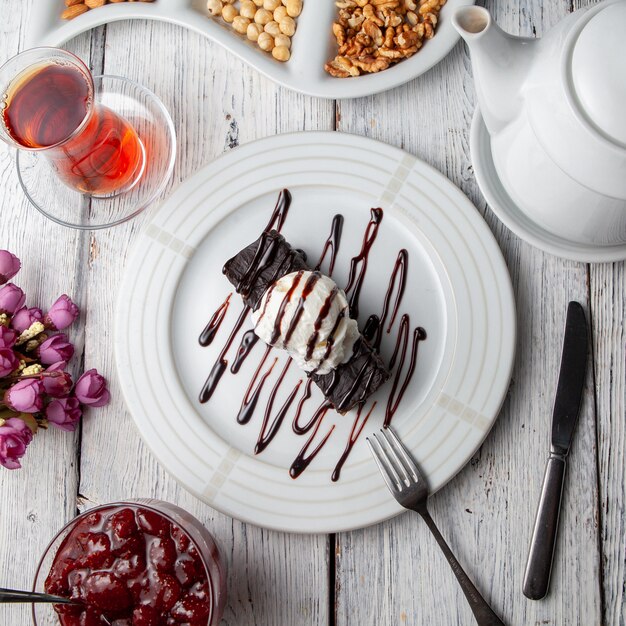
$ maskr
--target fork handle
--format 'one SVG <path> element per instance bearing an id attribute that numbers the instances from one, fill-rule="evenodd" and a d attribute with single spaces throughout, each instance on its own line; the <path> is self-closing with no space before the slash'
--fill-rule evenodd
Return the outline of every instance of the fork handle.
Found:
<path id="1" fill-rule="evenodd" d="M 417 511 L 422 517 L 437 541 L 458 581 L 466 597 L 478 625 L 481 626 L 505 626 L 481 595 L 471 581 L 461 566 L 437 527 L 429 513 L 425 508 Z"/>

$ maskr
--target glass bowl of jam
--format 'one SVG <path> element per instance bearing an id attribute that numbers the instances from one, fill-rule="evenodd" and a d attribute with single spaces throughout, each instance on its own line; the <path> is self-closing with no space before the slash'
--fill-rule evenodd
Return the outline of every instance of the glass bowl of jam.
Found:
<path id="1" fill-rule="evenodd" d="M 39 626 L 216 626 L 222 617 L 226 596 L 226 565 L 218 545 L 204 526 L 195 518 L 179 507 L 162 501 L 145 499 L 108 504 L 91 509 L 72 520 L 51 541 L 38 566 L 33 586 L 34 590 L 73 599 L 75 604 L 55 605 L 33 604 L 33 623 Z"/>

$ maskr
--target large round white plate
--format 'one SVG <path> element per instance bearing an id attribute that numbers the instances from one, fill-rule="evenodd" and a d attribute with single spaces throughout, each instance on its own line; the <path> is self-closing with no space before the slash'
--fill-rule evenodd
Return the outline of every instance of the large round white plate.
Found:
<path id="1" fill-rule="evenodd" d="M 152 2 L 118 2 L 89 11 L 69 21 L 60 20 L 60 15 L 65 7 L 60 0 L 39 0 L 37 10 L 32 12 L 28 35 L 28 45 L 48 45 L 59 46 L 78 34 L 96 26 L 113 21 L 135 18 L 168 21 L 193 30 L 216 42 L 274 81 L 290 89 L 312 96 L 337 99 L 361 97 L 384 91 L 405 83 L 424 73 L 446 56 L 460 38 L 452 25 L 451 17 L 457 7 L 473 4 L 475 0 L 449 0 L 441 10 L 435 37 L 425 43 L 424 47 L 412 57 L 383 72 L 349 79 L 335 79 L 324 71 L 324 63 L 336 55 L 336 47 L 331 29 L 337 10 L 333 0 L 305 0 L 303 10 L 297 21 L 297 31 L 293 38 L 292 55 L 288 63 L 278 62 L 229 28 L 206 15 L 206 0 L 156 0 Z"/>
<path id="2" fill-rule="evenodd" d="M 602 246 L 573 242 L 549 232 L 530 218 L 513 200 L 503 185 L 498 175 L 493 159 L 490 136 L 479 109 L 476 108 L 472 121 L 470 137 L 470 148 L 474 170 L 479 187 L 490 207 L 503 224 L 519 237 L 535 247 L 558 257 L 581 262 L 597 263 L 619 261 L 626 259 L 626 245 L 614 245 Z"/>
<path id="3" fill-rule="evenodd" d="M 273 443 L 259 456 L 252 454 L 269 392 L 287 357 L 274 351 L 267 363 L 279 358 L 251 422 L 243 426 L 235 421 L 241 399 L 264 350 L 260 342 L 237 375 L 226 373 L 213 399 L 201 405 L 197 396 L 242 306 L 236 293 L 215 342 L 204 349 L 197 341 L 202 328 L 233 288 L 221 273 L 223 262 L 259 236 L 269 219 L 279 190 L 288 187 L 294 199 L 282 231 L 292 246 L 304 249 L 314 265 L 336 212 L 345 215 L 344 231 L 333 278 L 345 285 L 350 258 L 358 254 L 371 207 L 382 206 L 385 214 L 372 250 L 360 300 L 360 323 L 380 308 L 393 264 L 401 247 L 409 251 L 407 290 L 400 310 L 426 329 L 429 337 L 420 345 L 415 374 L 392 424 L 421 464 L 433 491 L 439 489 L 465 465 L 491 429 L 508 387 L 514 355 L 516 325 L 512 290 L 505 263 L 489 228 L 467 198 L 441 174 L 406 152 L 366 138 L 339 133 L 315 132 L 282 135 L 254 142 L 226 154 L 182 184 L 161 207 L 140 237 L 130 260 L 118 303 L 115 338 L 116 359 L 122 391 L 141 435 L 164 467 L 186 488 L 213 507 L 236 518 L 273 529 L 301 532 L 331 532 L 362 527 L 389 518 L 401 510 L 388 492 L 367 449 L 365 435 L 381 427 L 390 382 L 377 393 L 378 404 L 349 457 L 338 482 L 331 482 L 331 473 L 346 444 L 355 415 L 327 414 L 315 442 L 335 423 L 335 430 L 308 469 L 295 481 L 287 470 L 309 435 L 295 435 L 288 416 Z M 279 407 L 302 374 L 294 365 L 288 372 L 275 404 Z M 382 354 L 387 359 L 393 350 L 397 321 L 393 333 L 383 338 Z M 305 412 L 310 416 L 322 397 L 317 389 Z M 225 357 L 232 363 L 233 348 Z"/>

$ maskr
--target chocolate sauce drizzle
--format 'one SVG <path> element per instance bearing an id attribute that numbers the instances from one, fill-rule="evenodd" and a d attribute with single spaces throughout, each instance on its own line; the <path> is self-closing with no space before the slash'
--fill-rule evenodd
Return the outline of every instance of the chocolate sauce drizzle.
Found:
<path id="1" fill-rule="evenodd" d="M 334 430 L 334 424 L 310 453 L 309 450 L 317 436 L 325 416 L 333 406 L 325 399 L 305 423 L 301 424 L 303 410 L 312 396 L 312 378 L 298 381 L 273 417 L 276 396 L 293 361 L 288 358 L 270 392 L 254 452 L 258 454 L 264 451 L 277 434 L 295 402 L 301 388 L 292 423 L 292 430 L 299 436 L 312 432 L 289 469 L 290 476 L 295 479 L 307 468 L 326 443 Z M 408 366 L 403 374 L 408 351 L 410 322 L 408 314 L 402 314 L 394 351 L 389 364 L 391 370 L 397 365 L 385 412 L 384 426 L 388 427 L 414 374 L 419 342 L 427 337 L 422 327 L 414 328 Z M 403 248 L 397 256 L 384 299 L 381 314 L 368 317 L 362 334 L 376 350 L 380 349 L 383 333 L 390 334 L 404 295 L 408 270 L 408 252 Z M 330 354 L 338 327 L 347 313 L 358 318 L 360 295 L 368 264 L 369 254 L 383 218 L 383 209 L 373 208 L 364 234 L 360 253 L 351 259 L 348 281 L 345 291 L 349 298 L 349 307 L 340 313 L 327 341 L 323 363 Z M 274 211 L 263 232 L 255 255 L 236 289 L 244 297 L 249 293 L 257 278 L 271 263 L 275 254 L 275 245 L 265 235 L 274 229 L 281 232 L 293 198 L 287 189 L 280 192 Z M 321 276 L 319 270 L 330 251 L 328 276 L 332 275 L 340 245 L 344 220 L 338 213 L 333 219 L 330 233 L 324 244 L 318 263 L 305 285 L 285 335 L 285 344 L 291 339 L 304 309 L 304 302 Z M 237 417 L 238 424 L 246 424 L 251 420 L 266 382 L 271 375 L 279 358 L 275 358 L 268 368 L 263 371 L 273 347 L 268 344 L 245 392 Z M 250 308 L 244 305 L 202 389 L 199 399 L 203 403 L 209 400 L 228 366 L 226 357 L 248 314 Z M 373 411 L 377 402 L 364 414 L 369 380 L 360 395 L 359 405 L 346 446 L 333 471 L 331 481 L 339 480 L 342 469 Z M 199 338 L 200 345 L 207 346 L 212 343 L 230 306 L 230 294 L 210 319 Z M 251 328 L 242 334 L 230 371 L 236 375 L 258 341 L 258 337 Z M 312 358 L 322 324 L 329 314 L 339 289 L 333 289 L 322 306 L 314 325 L 314 331 L 307 343 L 306 360 Z M 287 305 L 302 277 L 302 270 L 281 303 L 272 336 L 272 344 L 278 340 Z M 360 387 L 366 368 L 366 363 L 336 408 L 340 411 Z M 275 281 L 291 267 L 297 250 L 293 250 L 276 270 L 271 282 Z M 267 295 L 260 318 L 264 316 L 271 293 Z"/>
<path id="2" fill-rule="evenodd" d="M 292 200 L 292 196 L 288 189 L 283 189 L 279 194 L 276 205 L 268 223 L 263 232 L 268 232 L 273 229 L 281 233 L 281 231 L 288 213 Z"/>
<path id="3" fill-rule="evenodd" d="M 232 292 L 228 294 L 225 300 L 211 317 L 209 321 L 203 330 L 199 337 L 199 342 L 201 346 L 206 347 L 211 344 L 220 327 L 228 309 Z"/>
<path id="4" fill-rule="evenodd" d="M 331 232 L 323 247 L 322 253 L 318 262 L 314 269 L 319 270 L 329 250 L 331 251 L 331 257 L 330 255 L 328 277 L 332 276 L 342 234 L 344 219 L 343 215 L 337 213 L 333 218 L 331 228 Z"/>
<path id="5" fill-rule="evenodd" d="M 319 443 L 312 452 L 307 455 L 308 450 L 315 438 L 323 421 L 323 417 L 331 407 L 329 403 L 316 420 L 316 425 L 311 435 L 293 462 L 289 470 L 290 477 L 294 479 L 298 478 L 314 459 L 326 443 L 336 426 L 333 425 L 323 439 Z"/>
<path id="6" fill-rule="evenodd" d="M 361 290 L 368 264 L 369 253 L 375 240 L 381 223 L 383 218 L 383 210 L 380 208 L 372 208 L 370 220 L 366 228 L 361 249 L 358 255 L 351 259 L 348 281 L 344 291 L 348 294 L 352 290 L 349 300 L 350 317 L 358 320 L 359 310 L 359 301 Z"/>
<path id="7" fill-rule="evenodd" d="M 403 314 L 401 318 L 399 330 L 393 354 L 389 366 L 391 370 L 394 366 L 399 353 L 400 357 L 385 411 L 384 428 L 388 427 L 402 399 L 415 370 L 416 361 L 419 342 L 426 339 L 426 331 L 421 327 L 416 327 L 413 332 L 413 338 L 409 365 L 398 392 L 398 387 L 402 372 L 406 356 L 408 343 L 410 322 L 408 314 Z"/>
<path id="8" fill-rule="evenodd" d="M 264 365 L 271 350 L 271 346 L 267 346 L 264 354 L 251 380 L 245 393 L 236 419 L 239 424 L 245 424 L 249 422 L 254 412 L 265 382 L 273 370 L 278 358 L 275 358 L 268 370 L 262 375 L 257 386 L 253 389 L 261 370 Z"/>
<path id="9" fill-rule="evenodd" d="M 244 305 L 242 310 L 226 342 L 218 356 L 202 389 L 199 396 L 200 403 L 206 403 L 212 396 L 216 388 L 228 365 L 228 361 L 225 358 L 235 338 L 242 326 L 249 312 L 249 307 Z"/>
<path id="10" fill-rule="evenodd" d="M 340 477 L 341 471 L 346 461 L 363 429 L 370 417 L 377 403 L 375 401 L 369 410 L 361 421 L 361 417 L 364 406 L 364 404 L 359 405 L 347 444 L 340 458 L 335 467 L 331 476 L 331 480 L 334 482 L 338 481 Z"/>

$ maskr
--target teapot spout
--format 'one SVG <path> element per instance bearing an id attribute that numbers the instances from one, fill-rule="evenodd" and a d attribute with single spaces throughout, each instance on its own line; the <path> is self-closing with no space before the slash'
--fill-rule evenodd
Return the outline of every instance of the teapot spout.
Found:
<path id="1" fill-rule="evenodd" d="M 467 43 L 471 55 L 472 67 L 481 114 L 491 135 L 497 133 L 517 117 L 523 105 L 522 88 L 534 57 L 534 50 L 537 40 L 512 36 L 500 29 L 486 9 L 476 6 L 468 6 L 457 9 L 452 18 L 453 25 Z"/>

